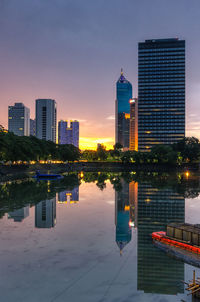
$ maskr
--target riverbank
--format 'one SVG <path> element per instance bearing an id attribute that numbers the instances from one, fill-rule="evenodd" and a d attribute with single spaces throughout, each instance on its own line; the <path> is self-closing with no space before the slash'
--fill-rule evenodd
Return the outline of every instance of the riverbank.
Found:
<path id="1" fill-rule="evenodd" d="M 135 171 L 160 172 L 182 171 L 186 171 L 188 170 L 196 172 L 200 171 L 199 166 L 200 165 L 196 163 L 192 164 L 184 164 L 180 166 L 173 165 L 167 164 L 146 164 L 148 163 L 140 164 L 131 163 L 111 162 L 103 162 L 97 161 L 99 162 L 79 162 L 71 163 L 67 165 L 67 170 L 70 171 L 80 171 L 91 172 L 95 171 L 104 172 L 128 172 Z"/>
<path id="2" fill-rule="evenodd" d="M 7 180 L 23 179 L 28 177 L 32 177 L 38 169 L 42 173 L 59 173 L 61 174 L 67 172 L 93 172 L 97 171 L 102 172 L 129 172 L 133 171 L 138 172 L 142 171 L 147 172 L 163 172 L 190 171 L 199 172 L 199 164 L 193 163 L 195 164 L 185 164 L 180 166 L 165 164 L 139 164 L 131 163 L 109 162 L 74 162 L 76 163 L 60 164 L 45 164 L 23 165 L 13 165 L 9 166 L 5 165 L 0 165 L 0 182 L 9 181 Z"/>
<path id="3" fill-rule="evenodd" d="M 34 176 L 36 171 L 38 170 L 42 173 L 62 173 L 67 172 L 65 164 L 41 164 L 37 163 L 39 164 L 29 165 L 0 165 L 0 182 L 1 182 L 18 179 L 23 179 Z"/>

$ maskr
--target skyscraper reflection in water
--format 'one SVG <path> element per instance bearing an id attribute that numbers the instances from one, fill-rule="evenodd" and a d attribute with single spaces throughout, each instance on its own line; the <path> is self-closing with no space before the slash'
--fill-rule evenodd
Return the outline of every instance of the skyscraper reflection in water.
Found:
<path id="1" fill-rule="evenodd" d="M 15 223 L 16 222 L 22 222 L 25 218 L 29 216 L 29 206 L 25 206 L 27 207 L 24 207 L 20 209 L 18 209 L 14 211 L 8 213 L 8 219 L 13 219 Z"/>
<path id="2" fill-rule="evenodd" d="M 58 203 L 77 203 L 79 200 L 79 186 L 76 187 L 75 187 L 71 190 L 65 190 L 61 192 L 58 193 Z"/>
<path id="3" fill-rule="evenodd" d="M 158 189 L 152 186 L 148 183 L 139 183 L 138 186 L 138 273 L 138 290 L 142 290 L 146 293 L 175 294 L 184 292 L 184 287 L 181 280 L 184 280 L 184 263 L 172 258 L 153 245 L 150 234 L 155 231 L 166 230 L 166 224 L 173 222 L 184 222 L 185 218 L 185 198 L 176 193 L 170 188 Z"/>
<path id="4" fill-rule="evenodd" d="M 135 185 L 137 188 L 137 184 L 133 182 L 129 184 L 130 183 L 127 183 L 123 180 L 121 180 L 121 185 L 122 187 L 120 191 L 116 191 L 115 194 L 115 214 L 116 236 L 116 242 L 120 250 L 120 254 L 122 254 L 122 251 L 127 244 L 131 241 L 132 235 L 132 229 L 131 227 L 135 224 L 134 220 L 135 214 Z"/>
<path id="5" fill-rule="evenodd" d="M 56 224 L 56 198 L 52 198 L 54 199 L 46 200 L 42 201 L 38 203 L 35 207 L 35 227 L 38 228 L 51 228 L 55 226 Z"/>

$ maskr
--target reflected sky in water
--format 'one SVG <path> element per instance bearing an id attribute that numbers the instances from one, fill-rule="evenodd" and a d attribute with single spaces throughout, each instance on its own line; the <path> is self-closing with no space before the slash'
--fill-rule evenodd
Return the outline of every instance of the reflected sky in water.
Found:
<path id="1" fill-rule="evenodd" d="M 189 186 L 179 177 L 169 181 L 162 177 L 156 177 L 156 181 L 152 181 L 153 177 L 142 179 L 135 181 L 128 176 L 117 174 L 108 176 L 96 173 L 92 175 L 88 173 L 80 181 L 80 175 L 70 176 L 59 182 L 41 182 L 26 181 L 15 184 L 5 184 L 1 185 L 0 212 L 0 279 L 1 301 L 49 301 L 91 302 L 148 301 L 191 301 L 191 297 L 187 297 L 182 281 L 191 279 L 193 267 L 167 255 L 152 244 L 150 233 L 157 230 L 165 230 L 167 224 L 171 222 L 180 222 L 199 223 L 200 211 L 200 197 L 190 198 L 193 191 L 198 192 L 198 177 Z M 200 270 L 196 269 L 200 277 Z"/>

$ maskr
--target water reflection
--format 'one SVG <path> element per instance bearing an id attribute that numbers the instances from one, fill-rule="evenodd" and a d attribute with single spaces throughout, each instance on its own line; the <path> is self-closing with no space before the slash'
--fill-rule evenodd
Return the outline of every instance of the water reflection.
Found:
<path id="1" fill-rule="evenodd" d="M 138 175 L 134 173 L 87 173 L 82 176 L 76 174 L 68 175 L 58 182 L 39 182 L 29 181 L 0 185 L 0 214 L 2 218 L 7 212 L 9 221 L 5 217 L 2 221 L 2 235 L 5 221 L 10 225 L 14 222 L 31 221 L 32 225 L 25 224 L 28 229 L 32 228 L 36 244 L 41 247 L 39 240 L 37 244 L 38 228 L 55 229 L 52 233 L 52 241 L 47 243 L 43 230 L 39 231 L 45 247 L 52 248 L 52 271 L 57 268 L 58 272 L 62 272 L 64 260 L 66 263 L 66 271 L 70 276 L 72 282 L 80 276 L 79 270 L 83 270 L 82 275 L 86 272 L 91 273 L 91 280 L 108 273 L 109 269 L 104 268 L 104 264 L 109 267 L 109 256 L 105 256 L 105 249 L 111 249 L 112 264 L 120 268 L 120 273 L 110 279 L 113 283 L 119 277 L 119 283 L 127 285 L 121 275 L 122 264 L 128 259 L 130 265 L 124 267 L 123 276 L 134 276 L 135 287 L 131 284 L 131 293 L 140 295 L 154 293 L 164 295 L 175 295 L 184 293 L 183 283 L 186 267 L 184 263 L 169 256 L 153 245 L 150 234 L 155 231 L 165 230 L 168 223 L 185 221 L 185 197 L 196 197 L 199 193 L 199 176 L 187 180 L 177 175 L 156 174 Z M 16 232 L 15 228 L 20 228 L 20 237 L 27 233 L 22 223 L 15 226 L 9 233 Z M 115 213 L 110 209 L 113 201 L 113 188 L 115 192 Z M 74 223 L 78 220 L 84 231 L 79 238 L 80 228 Z M 61 204 L 77 203 L 77 207 L 68 207 Z M 138 268 L 131 271 L 134 260 Z M 94 271 L 90 269 L 95 265 L 95 270 L 99 264 L 101 269 Z M 99 282 L 97 287 L 99 293 L 103 284 Z M 110 243 L 115 240 L 117 245 L 110 247 Z M 67 251 L 68 259 L 61 256 Z M 105 213 L 105 226 L 102 217 L 102 213 Z M 120 258 L 118 254 L 118 247 L 120 252 L 124 256 Z M 50 268 L 50 263 L 45 263 L 46 267 Z M 154 301 L 164 301 L 158 297 Z M 80 188 L 80 180 L 83 176 L 83 181 Z M 29 213 L 29 208 L 36 206 Z M 96 261 L 96 254 L 101 261 Z M 56 215 L 59 219 L 56 225 Z M 54 240 L 60 237 L 60 241 Z M 165 301 L 171 301 L 169 297 Z M 72 299 L 68 301 L 78 301 Z"/>
<path id="2" fill-rule="evenodd" d="M 120 184 L 120 189 L 115 191 L 115 214 L 116 236 L 116 242 L 119 248 L 120 252 L 122 255 L 122 251 L 127 244 L 131 241 L 132 235 L 132 227 L 135 227 L 137 223 L 136 216 L 137 218 L 136 210 L 137 212 L 137 189 L 138 185 L 134 182 L 128 183 L 123 179 L 121 179 Z"/>
<path id="3" fill-rule="evenodd" d="M 22 222 L 25 218 L 29 216 L 29 206 L 25 206 L 27 207 L 24 207 L 20 209 L 10 212 L 8 212 L 8 219 L 13 219 L 15 223 L 16 222 Z"/>
<path id="4" fill-rule="evenodd" d="M 138 278 L 138 290 L 142 290 L 146 293 L 157 293 L 174 295 L 175 294 L 184 292 L 184 287 L 181 280 L 184 280 L 184 263 L 171 258 L 165 253 L 153 246 L 150 234 L 155 231 L 166 230 L 166 225 L 171 222 L 184 222 L 185 218 L 185 201 L 184 197 L 169 188 L 159 189 L 146 182 L 138 184 L 138 265 L 138 270 L 137 274 Z"/>
<path id="5" fill-rule="evenodd" d="M 77 186 L 70 190 L 65 190 L 61 192 L 58 193 L 58 202 L 61 203 L 77 203 L 79 200 L 79 186 Z"/>
<path id="6" fill-rule="evenodd" d="M 54 199 L 46 200 L 42 201 L 35 206 L 35 227 L 38 228 L 51 228 L 55 226 L 56 224 L 56 198 L 52 198 Z"/>
<path id="7" fill-rule="evenodd" d="M 124 182 L 122 179 L 122 188 L 118 193 L 116 190 L 115 197 L 115 214 L 116 234 L 116 242 L 120 250 L 120 254 L 121 254 L 123 249 L 131 240 L 132 235 L 131 231 L 130 220 L 130 212 L 129 191 L 129 184 Z"/>

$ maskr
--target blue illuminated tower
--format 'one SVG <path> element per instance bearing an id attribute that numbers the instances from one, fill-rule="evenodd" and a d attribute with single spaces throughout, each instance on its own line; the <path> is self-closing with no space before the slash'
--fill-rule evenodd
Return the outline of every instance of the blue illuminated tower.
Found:
<path id="1" fill-rule="evenodd" d="M 130 82 L 125 78 L 123 74 L 123 70 L 121 68 L 121 74 L 116 84 L 116 98 L 115 119 L 115 143 L 119 143 L 125 148 L 129 148 L 129 135 L 130 115 L 130 104 L 129 102 L 132 97 L 132 86 Z"/>

